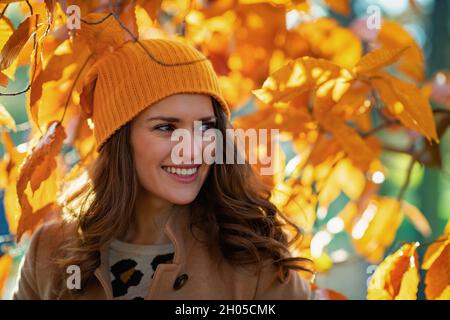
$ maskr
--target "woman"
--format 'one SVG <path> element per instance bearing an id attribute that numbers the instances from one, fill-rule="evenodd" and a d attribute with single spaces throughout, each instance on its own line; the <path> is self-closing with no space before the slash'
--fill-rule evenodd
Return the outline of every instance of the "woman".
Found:
<path id="1" fill-rule="evenodd" d="M 81 107 L 93 120 L 98 156 L 89 170 L 90 182 L 64 204 L 65 217 L 62 221 L 43 225 L 34 234 L 22 268 L 14 299 L 307 299 L 310 295 L 310 287 L 295 270 L 305 270 L 303 258 L 290 257 L 288 247 L 299 235 L 290 241 L 282 230 L 282 215 L 269 200 L 270 192 L 261 182 L 248 163 L 243 164 L 197 163 L 196 159 L 211 142 L 192 143 L 190 148 L 181 150 L 182 164 L 176 163 L 173 151 L 177 142 L 171 137 L 178 128 L 190 133 L 216 128 L 226 137 L 230 113 L 220 91 L 216 75 L 209 60 L 193 47 L 174 40 L 154 39 L 137 42 L 129 42 L 96 62 L 86 77 L 81 98 Z M 200 122 L 200 129 L 194 126 Z"/>

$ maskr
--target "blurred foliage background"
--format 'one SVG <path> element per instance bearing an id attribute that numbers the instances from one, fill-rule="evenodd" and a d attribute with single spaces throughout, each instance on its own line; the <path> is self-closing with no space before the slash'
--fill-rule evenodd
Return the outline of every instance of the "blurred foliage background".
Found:
<path id="1" fill-rule="evenodd" d="M 372 4 L 379 6 L 384 17 L 398 22 L 404 26 L 422 48 L 426 59 L 426 78 L 429 79 L 439 71 L 450 70 L 450 2 L 443 0 L 417 0 L 413 1 L 403 0 L 380 0 L 376 1 L 363 0 L 359 1 L 351 1 L 351 15 L 345 17 L 334 12 L 322 1 L 311 1 L 311 11 L 315 17 L 329 16 L 339 21 L 342 26 L 349 26 L 355 19 L 365 16 L 367 7 Z M 430 223 L 432 234 L 426 238 L 416 230 L 408 219 L 404 219 L 394 240 L 386 254 L 391 254 L 406 242 L 414 242 L 427 243 L 441 235 L 450 216 L 450 134 L 448 130 L 441 140 L 442 169 L 425 168 L 417 164 L 413 167 L 408 188 L 405 195 L 406 200 L 420 209 Z M 376 268 L 354 252 L 349 234 L 342 232 L 337 234 L 326 249 L 331 260 L 323 262 L 333 264 L 332 268 L 317 275 L 317 286 L 334 289 L 351 299 L 366 299 L 368 280 Z M 410 157 L 404 154 L 386 151 L 382 156 L 382 161 L 390 174 L 379 177 L 382 195 L 396 196 L 406 179 Z M 26 110 L 26 95 L 0 96 L 0 103 L 4 105 L 16 121 L 18 130 L 11 133 L 14 143 L 19 146 L 27 140 L 30 128 Z M 327 212 L 318 212 L 314 227 L 318 230 L 326 227 L 329 222 L 344 206 L 350 200 L 342 193 L 337 200 L 330 206 Z M 20 66 L 16 71 L 14 80 L 9 83 L 6 91 L 13 92 L 23 89 L 29 83 L 29 66 Z M 393 146 L 403 147 L 406 139 L 402 133 L 380 131 L 376 136 L 384 140 L 389 140 Z M 4 209 L 0 204 L 0 244 L 7 245 L 12 242 L 4 214 Z M 15 27 L 23 20 L 21 13 L 17 6 L 12 4 L 8 11 L 8 16 Z M 255 108 L 254 101 L 249 101 L 246 105 L 232 114 L 234 118 L 252 112 Z M 14 272 L 6 284 L 4 298 L 9 298 L 14 281 Z M 283 144 L 288 164 L 295 155 L 289 144 Z M 16 269 L 23 252 L 20 248 L 16 249 L 14 263 Z M 286 13 L 286 25 L 295 23 L 296 16 L 291 13 Z M 425 299 L 423 279 L 419 286 L 418 299 Z M 0 144 L 0 155 L 4 155 L 4 147 Z M 418 248 L 422 255 L 425 247 Z M 0 189 L 0 200 L 3 199 L 3 193 Z"/>

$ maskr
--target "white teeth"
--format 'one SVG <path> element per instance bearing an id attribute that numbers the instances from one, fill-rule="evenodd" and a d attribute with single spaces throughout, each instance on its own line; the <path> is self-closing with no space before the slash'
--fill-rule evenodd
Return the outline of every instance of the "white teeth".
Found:
<path id="1" fill-rule="evenodd" d="M 173 167 L 163 167 L 164 170 L 170 173 L 175 173 L 175 174 L 184 176 L 191 175 L 195 174 L 197 171 L 197 167 L 189 169 L 181 169 Z"/>

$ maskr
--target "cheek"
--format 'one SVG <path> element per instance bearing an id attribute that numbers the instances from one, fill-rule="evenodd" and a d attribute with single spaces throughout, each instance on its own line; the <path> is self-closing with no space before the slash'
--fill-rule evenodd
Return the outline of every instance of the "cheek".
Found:
<path id="1" fill-rule="evenodd" d="M 147 133 L 140 131 L 141 132 L 136 132 L 132 137 L 133 154 L 137 172 L 139 176 L 140 175 L 148 173 L 148 172 L 159 168 L 167 157 L 168 155 L 170 158 L 171 146 L 170 141 L 166 141 L 160 138 L 152 136 L 151 133 Z"/>

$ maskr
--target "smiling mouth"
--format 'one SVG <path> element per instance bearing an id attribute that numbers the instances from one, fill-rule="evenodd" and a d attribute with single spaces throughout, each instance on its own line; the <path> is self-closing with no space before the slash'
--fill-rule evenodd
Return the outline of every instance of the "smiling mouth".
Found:
<path id="1" fill-rule="evenodd" d="M 175 175 L 183 177 L 187 177 L 196 175 L 200 166 L 198 165 L 199 166 L 184 167 L 166 166 L 162 166 L 162 169 L 167 172 L 171 174 L 175 174 Z"/>

